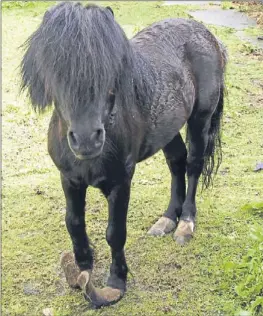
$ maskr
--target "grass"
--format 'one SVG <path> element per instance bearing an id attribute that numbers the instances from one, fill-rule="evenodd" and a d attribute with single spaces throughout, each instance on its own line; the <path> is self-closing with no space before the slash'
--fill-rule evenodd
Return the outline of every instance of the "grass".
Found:
<path id="1" fill-rule="evenodd" d="M 161 238 L 151 238 L 146 235 L 147 230 L 158 218 L 167 206 L 170 187 L 170 176 L 161 152 L 137 166 L 136 173 L 133 181 L 128 220 L 128 238 L 126 246 L 127 260 L 134 279 L 130 275 L 127 294 L 117 305 L 96 311 L 89 308 L 81 293 L 68 288 L 59 265 L 61 251 L 72 248 L 64 222 L 65 204 L 58 173 L 47 153 L 46 136 L 51 112 L 39 117 L 30 108 L 29 102 L 24 95 L 18 96 L 19 79 L 18 66 L 23 52 L 18 48 L 37 26 L 50 2 L 41 2 L 28 6 L 12 6 L 3 9 L 3 119 L 3 175 L 2 254 L 2 316 L 30 316 L 41 315 L 44 308 L 52 308 L 54 316 L 93 315 L 136 315 L 223 316 L 240 315 L 239 311 L 246 309 L 251 301 L 237 295 L 235 288 L 242 280 L 242 274 L 231 274 L 224 268 L 227 262 L 240 262 L 254 243 L 249 234 L 255 224 L 263 225 L 262 214 L 252 206 L 263 202 L 262 172 L 253 172 L 256 162 L 262 161 L 263 99 L 262 85 L 263 61 L 262 53 L 244 49 L 244 45 L 230 29 L 210 26 L 211 31 L 224 42 L 229 51 L 229 62 L 226 81 L 228 89 L 223 128 L 223 163 L 215 180 L 213 189 L 198 194 L 197 203 L 199 209 L 195 239 L 183 249 L 173 242 L 171 235 Z M 107 223 L 107 210 L 105 201 L 97 190 L 91 189 L 88 194 L 87 228 L 95 247 L 96 254 L 95 269 L 95 281 L 99 287 L 104 284 L 110 264 L 110 252 L 104 236 Z M 135 30 L 168 16 L 187 17 L 187 6 L 162 7 L 158 2 L 106 2 L 114 9 L 116 18 L 124 27 L 130 37 Z"/>
<path id="2" fill-rule="evenodd" d="M 247 309 L 242 312 L 250 315 L 254 315 L 259 314 L 260 316 L 263 312 L 263 264 L 262 266 L 263 258 L 263 227 L 260 225 L 255 225 L 251 230 L 250 236 L 253 242 L 250 248 L 240 262 L 227 262 L 225 265 L 225 270 L 226 272 L 230 271 L 230 275 L 235 283 L 235 279 L 239 279 L 238 283 L 235 287 L 235 291 L 238 296 L 243 299 L 244 305 Z M 254 211 L 262 216 L 263 214 L 263 203 L 257 203 L 252 206 L 248 205 L 244 206 L 244 209 L 250 208 Z M 248 299 L 250 301 L 248 305 L 247 303 Z"/>

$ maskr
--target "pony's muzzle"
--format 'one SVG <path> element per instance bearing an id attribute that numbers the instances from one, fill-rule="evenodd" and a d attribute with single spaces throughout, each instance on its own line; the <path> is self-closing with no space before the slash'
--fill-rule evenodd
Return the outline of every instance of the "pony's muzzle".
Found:
<path id="1" fill-rule="evenodd" d="M 68 140 L 70 148 L 77 158 L 82 159 L 89 159 L 94 158 L 100 155 L 102 151 L 105 139 L 105 132 L 104 128 L 100 127 L 94 130 L 90 133 L 84 133 L 80 134 L 73 130 L 69 130 L 68 133 Z"/>
<path id="2" fill-rule="evenodd" d="M 100 148 L 103 142 L 104 138 L 104 130 L 101 128 L 98 129 L 91 134 L 90 139 L 92 143 L 93 143 L 95 148 Z"/>

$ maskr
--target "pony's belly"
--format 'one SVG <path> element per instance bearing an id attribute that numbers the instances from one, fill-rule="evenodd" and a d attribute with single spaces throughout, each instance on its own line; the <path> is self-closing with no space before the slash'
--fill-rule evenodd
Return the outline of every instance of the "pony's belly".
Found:
<path id="1" fill-rule="evenodd" d="M 151 144 L 147 144 L 147 146 L 143 146 L 140 150 L 138 160 L 137 158 L 137 162 L 140 162 L 150 157 L 156 153 L 156 152 L 161 148 L 157 149 Z"/>
<path id="2" fill-rule="evenodd" d="M 139 162 L 146 159 L 150 157 L 165 147 L 168 143 L 172 141 L 173 139 L 178 133 L 180 129 L 176 128 L 172 128 L 169 130 L 164 130 L 162 129 L 154 131 L 150 136 L 149 134 L 145 141 L 142 145 L 140 149 L 138 162 Z"/>
<path id="3" fill-rule="evenodd" d="M 161 149 L 163 149 L 168 143 L 172 141 L 175 136 L 179 133 L 181 129 L 187 121 L 190 115 L 190 111 L 187 113 L 183 108 L 178 111 L 172 111 L 168 112 L 164 115 L 160 115 L 156 121 L 152 126 L 151 130 L 146 134 L 142 143 L 140 147 L 139 153 L 139 157 L 138 161 L 144 160 L 153 155 Z"/>

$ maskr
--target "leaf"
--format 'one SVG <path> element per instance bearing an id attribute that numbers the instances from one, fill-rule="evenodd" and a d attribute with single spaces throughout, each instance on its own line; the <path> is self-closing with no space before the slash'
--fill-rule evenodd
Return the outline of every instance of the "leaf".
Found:
<path id="1" fill-rule="evenodd" d="M 251 303 L 251 305 L 250 309 L 252 312 L 256 311 L 261 305 L 262 310 L 263 308 L 263 298 L 262 296 L 258 296 L 255 301 Z"/>
<path id="2" fill-rule="evenodd" d="M 43 316 L 53 316 L 53 312 L 52 309 L 48 308 L 44 308 L 42 312 L 43 314 Z"/>
<path id="3" fill-rule="evenodd" d="M 227 271 L 232 270 L 236 267 L 237 267 L 237 264 L 233 262 L 226 262 L 223 267 L 225 268 L 223 269 Z"/>
<path id="4" fill-rule="evenodd" d="M 260 163 L 257 163 L 255 168 L 254 171 L 257 172 L 263 170 L 263 162 L 258 162 Z"/>
<path id="5" fill-rule="evenodd" d="M 242 283 L 238 284 L 236 287 L 235 285 L 235 290 L 236 292 L 239 296 L 244 297 L 247 295 L 247 291 L 245 290 L 244 289 L 244 283 Z"/>
<path id="6" fill-rule="evenodd" d="M 252 315 L 250 311 L 240 310 L 242 311 L 237 312 L 235 316 L 251 316 Z"/>

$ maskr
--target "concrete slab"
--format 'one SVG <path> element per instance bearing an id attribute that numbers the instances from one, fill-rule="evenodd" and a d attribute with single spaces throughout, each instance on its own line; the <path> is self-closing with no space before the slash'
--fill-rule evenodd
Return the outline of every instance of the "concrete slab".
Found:
<path id="1" fill-rule="evenodd" d="M 240 12 L 233 10 L 225 10 L 217 8 L 216 9 L 206 10 L 201 10 L 188 12 L 190 15 L 196 19 L 208 24 L 230 27 L 238 30 L 242 30 L 248 27 L 256 25 L 256 21 L 253 19 Z"/>
<path id="2" fill-rule="evenodd" d="M 241 40 L 249 42 L 259 48 L 263 48 L 263 42 L 259 40 L 255 37 L 246 34 L 243 30 L 248 27 L 255 26 L 257 22 L 243 13 L 233 10 L 225 10 L 218 8 L 214 9 L 210 8 L 212 9 L 206 10 L 190 11 L 189 14 L 197 20 L 201 21 L 205 23 L 215 25 L 229 27 L 233 28 L 237 30 L 236 34 Z"/>
<path id="3" fill-rule="evenodd" d="M 211 4 L 216 5 L 220 5 L 221 3 L 221 1 L 208 1 L 210 0 L 204 1 L 182 1 L 178 0 L 180 1 L 164 1 L 164 4 L 162 4 L 167 6 L 176 5 L 207 5 Z"/>

